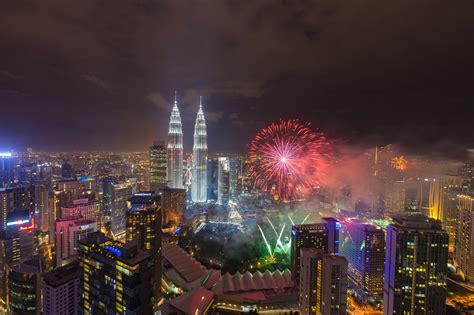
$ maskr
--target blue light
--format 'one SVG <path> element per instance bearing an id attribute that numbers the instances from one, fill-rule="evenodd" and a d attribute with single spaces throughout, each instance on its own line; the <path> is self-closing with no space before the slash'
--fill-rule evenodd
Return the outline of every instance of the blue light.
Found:
<path id="1" fill-rule="evenodd" d="M 0 157 L 12 157 L 12 153 L 8 152 L 0 152 Z"/>
<path id="2" fill-rule="evenodd" d="M 293 235 L 291 236 L 296 236 L 297 232 L 296 234 L 296 230 L 292 229 L 291 234 Z"/>
<path id="3" fill-rule="evenodd" d="M 179 227 L 175 229 L 174 233 L 178 235 L 180 235 L 182 230 L 182 229 L 183 228 Z"/>
<path id="4" fill-rule="evenodd" d="M 336 229 L 340 229 L 341 227 L 341 223 L 338 221 L 336 221 L 335 224 Z"/>
<path id="5" fill-rule="evenodd" d="M 81 182 L 89 182 L 97 180 L 94 177 L 90 176 L 82 176 L 77 179 Z"/>
<path id="6" fill-rule="evenodd" d="M 21 225 L 27 223 L 29 223 L 29 219 L 22 219 L 24 220 L 19 219 L 21 220 L 7 222 L 6 225 L 8 226 L 17 225 Z"/>
<path id="7" fill-rule="evenodd" d="M 106 250 L 111 253 L 119 257 L 121 256 L 121 251 L 118 249 L 111 246 L 105 246 L 105 250 Z"/>

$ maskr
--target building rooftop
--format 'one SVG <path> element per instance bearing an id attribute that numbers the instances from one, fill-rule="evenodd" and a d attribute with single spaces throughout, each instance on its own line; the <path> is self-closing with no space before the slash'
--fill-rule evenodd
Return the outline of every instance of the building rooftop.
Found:
<path id="1" fill-rule="evenodd" d="M 139 250 L 136 245 L 130 243 L 126 244 L 110 239 L 100 232 L 94 232 L 86 235 L 86 237 L 78 241 L 79 251 L 84 251 L 80 249 L 83 246 L 87 247 L 92 254 L 98 259 L 118 260 L 130 266 L 136 265 L 146 259 L 150 258 L 152 255 L 151 251 L 147 251 Z"/>
<path id="2" fill-rule="evenodd" d="M 281 291 L 292 288 L 294 284 L 291 276 L 291 272 L 287 269 L 283 271 L 277 270 L 273 272 L 267 270 L 263 273 L 259 271 L 252 273 L 248 271 L 243 274 L 239 273 L 239 272 L 232 275 L 228 273 L 224 274 L 219 281 L 213 288 L 212 290 L 218 294 L 227 293 L 225 294 L 233 293 L 270 290 L 275 291 Z"/>
<path id="3" fill-rule="evenodd" d="M 78 261 L 72 263 L 56 269 L 44 274 L 43 277 L 44 281 L 50 286 L 54 287 L 58 287 L 78 277 L 79 265 Z"/>
<path id="4" fill-rule="evenodd" d="M 404 215 L 393 217 L 393 222 L 392 226 L 396 227 L 400 227 L 414 229 L 442 230 L 442 226 L 440 221 L 430 218 L 425 215 L 418 213 L 412 214 Z"/>

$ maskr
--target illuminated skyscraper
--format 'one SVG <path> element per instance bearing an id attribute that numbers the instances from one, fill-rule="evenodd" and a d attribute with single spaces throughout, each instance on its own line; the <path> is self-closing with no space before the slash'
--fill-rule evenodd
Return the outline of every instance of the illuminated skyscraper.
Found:
<path id="1" fill-rule="evenodd" d="M 8 187 L 12 184 L 14 180 L 14 176 L 15 160 L 10 152 L 0 152 L 0 188 L 3 187 Z"/>
<path id="2" fill-rule="evenodd" d="M 324 218 L 322 223 L 304 224 L 293 225 L 291 233 L 291 268 L 293 279 L 296 285 L 298 285 L 300 278 L 299 274 L 300 270 L 300 250 L 304 248 L 314 248 L 324 250 L 324 252 L 338 254 L 339 248 L 339 230 L 341 225 L 340 222 L 332 218 Z"/>
<path id="3" fill-rule="evenodd" d="M 9 267 L 8 277 L 9 305 L 10 314 L 41 314 L 41 266 L 39 257 L 36 256 Z"/>
<path id="4" fill-rule="evenodd" d="M 230 166 L 228 157 L 219 157 L 218 160 L 218 198 L 217 203 L 221 205 L 227 205 L 229 200 L 230 184 Z"/>
<path id="5" fill-rule="evenodd" d="M 103 234 L 98 232 L 89 234 L 86 238 L 78 241 L 80 290 L 81 302 L 79 306 L 81 314 L 153 314 L 153 305 L 158 301 L 153 298 L 153 293 L 156 291 L 153 254 L 149 251 L 144 251 L 132 244 L 126 244 L 106 238 Z"/>
<path id="6" fill-rule="evenodd" d="M 138 192 L 131 197 L 128 201 L 127 222 L 127 245 L 136 245 L 138 249 L 152 254 L 153 266 L 153 274 L 152 278 L 153 288 L 153 306 L 156 307 L 161 296 L 161 292 L 160 288 L 162 271 L 162 252 L 161 248 L 162 244 L 162 224 L 161 201 L 161 197 L 153 192 Z"/>
<path id="7" fill-rule="evenodd" d="M 448 247 L 448 234 L 442 229 L 441 222 L 419 214 L 394 218 L 394 223 L 387 226 L 384 289 L 384 314 L 446 314 L 446 294 Z"/>
<path id="8" fill-rule="evenodd" d="M 208 155 L 207 140 L 206 124 L 202 106 L 202 99 L 201 97 L 200 104 L 195 123 L 194 135 L 193 150 L 192 173 L 192 178 L 191 191 L 192 201 L 196 203 L 205 202 L 207 201 L 207 159 Z"/>
<path id="9" fill-rule="evenodd" d="M 454 254 L 454 260 L 462 276 L 471 283 L 474 282 L 474 251 L 472 250 L 474 247 L 474 195 L 465 193 L 457 196 L 458 203 L 457 216 L 457 225 L 455 229 Z"/>
<path id="10" fill-rule="evenodd" d="M 347 273 L 348 263 L 345 257 L 332 254 L 326 253 L 322 249 L 310 248 L 303 248 L 300 252 L 301 259 L 300 270 L 299 293 L 299 304 L 302 314 L 309 315 L 345 315 L 347 307 Z"/>
<path id="11" fill-rule="evenodd" d="M 132 195 L 132 187 L 130 182 L 117 183 L 114 179 L 108 177 L 103 180 L 103 206 L 102 225 L 107 228 L 113 238 L 116 239 L 123 237 L 126 229 L 126 223 L 127 201 Z"/>
<path id="12" fill-rule="evenodd" d="M 168 144 L 167 148 L 168 152 L 168 179 L 170 188 L 183 188 L 183 141 L 182 126 L 181 119 L 177 103 L 177 98 L 175 94 L 175 99 L 174 104 L 171 115 L 169 124 L 168 139 Z"/>
<path id="13" fill-rule="evenodd" d="M 357 299 L 364 304 L 367 302 L 379 303 L 383 301 L 384 266 L 385 250 L 385 231 L 380 228 L 375 226 L 354 221 L 347 221 L 342 224 L 340 239 L 340 254 L 348 259 L 349 265 L 348 273 Z"/>
<path id="14" fill-rule="evenodd" d="M 155 142 L 149 149 L 149 156 L 150 178 L 150 190 L 156 193 L 167 186 L 168 179 L 167 168 L 167 152 L 166 147 L 163 142 Z"/>

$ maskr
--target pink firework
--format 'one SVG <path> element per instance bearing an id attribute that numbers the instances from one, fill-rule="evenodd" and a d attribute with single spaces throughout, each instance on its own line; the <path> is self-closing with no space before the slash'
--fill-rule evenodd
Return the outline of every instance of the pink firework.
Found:
<path id="1" fill-rule="evenodd" d="M 259 131 L 251 143 L 249 156 L 250 160 L 250 174 L 254 177 L 257 188 L 269 193 L 282 200 L 289 201 L 305 198 L 324 181 L 325 170 L 328 164 L 332 149 L 324 134 L 312 132 L 308 123 L 303 124 L 296 120 L 285 121 L 281 120 L 277 123 L 273 123 L 269 126 Z"/>

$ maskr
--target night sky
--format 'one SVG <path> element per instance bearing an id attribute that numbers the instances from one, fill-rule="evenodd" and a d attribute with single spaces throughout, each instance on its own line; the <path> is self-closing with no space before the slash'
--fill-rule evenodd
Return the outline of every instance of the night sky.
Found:
<path id="1" fill-rule="evenodd" d="M 155 139 L 165 139 L 174 90 L 178 90 L 180 107 L 184 128 L 185 151 L 191 151 L 193 126 L 200 94 L 204 99 L 204 107 L 207 118 L 210 151 L 246 152 L 246 146 L 260 128 L 278 118 L 300 118 L 339 142 L 358 146 L 397 143 L 411 153 L 430 153 L 442 156 L 463 156 L 464 149 L 474 147 L 474 42 L 473 1 L 263 1 L 197 1 L 89 1 L 16 1 L 1 1 L 0 10 L 0 149 L 71 150 L 144 150 Z"/>

